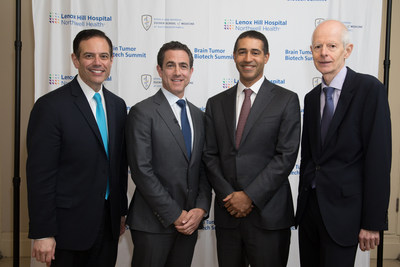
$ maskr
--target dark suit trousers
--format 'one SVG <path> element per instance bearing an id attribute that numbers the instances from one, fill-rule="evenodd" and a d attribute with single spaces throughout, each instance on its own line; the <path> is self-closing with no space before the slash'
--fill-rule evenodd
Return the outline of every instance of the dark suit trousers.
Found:
<path id="1" fill-rule="evenodd" d="M 285 267 L 287 263 L 290 244 L 290 238 L 291 234 L 290 229 L 276 230 L 268 230 L 256 227 L 246 218 L 242 218 L 239 227 L 231 229 L 227 228 L 222 228 L 217 226 L 216 231 L 217 242 L 218 262 L 220 267 L 242 267 L 250 265 L 253 267 L 263 267 L 267 266 L 280 267 Z"/>
<path id="2" fill-rule="evenodd" d="M 131 233 L 134 246 L 132 261 L 132 267 L 190 267 L 192 261 L 194 250 L 198 235 L 198 231 L 196 231 L 190 236 L 181 234 L 177 232 L 165 234 L 151 233 L 134 230 L 131 230 Z"/>
<path id="3" fill-rule="evenodd" d="M 301 266 L 306 267 L 354 267 L 355 257 L 357 249 L 357 245 L 348 247 L 344 247 L 337 244 L 329 235 L 325 227 L 321 216 L 316 194 L 316 190 L 311 190 L 305 211 L 299 225 L 299 238 L 300 260 Z"/>
<path id="4" fill-rule="evenodd" d="M 70 266 L 79 267 L 113 267 L 115 266 L 118 250 L 118 239 L 113 239 L 112 234 L 109 202 L 105 201 L 102 224 L 98 230 L 98 235 L 94 244 L 89 250 L 79 251 L 60 249 L 58 249 L 56 245 L 55 258 L 51 263 L 51 267 L 72 267 Z M 88 229 L 88 231 L 92 231 L 95 229 Z"/>

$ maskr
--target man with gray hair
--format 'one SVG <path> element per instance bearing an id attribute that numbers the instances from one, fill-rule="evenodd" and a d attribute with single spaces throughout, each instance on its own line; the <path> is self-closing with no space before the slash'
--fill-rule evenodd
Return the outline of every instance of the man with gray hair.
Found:
<path id="1" fill-rule="evenodd" d="M 391 158 L 391 127 L 389 107 L 384 86 L 376 78 L 369 75 L 357 73 L 345 66 L 345 61 L 351 54 L 354 45 L 349 42 L 348 31 L 343 23 L 333 20 L 327 20 L 318 25 L 313 34 L 311 48 L 315 67 L 322 75 L 322 82 L 305 96 L 298 204 L 296 222 L 299 226 L 300 265 L 310 267 L 317 266 L 321 267 L 354 266 L 357 243 L 362 251 L 373 249 L 380 243 L 379 231 L 387 229 L 387 210 L 389 201 Z"/>

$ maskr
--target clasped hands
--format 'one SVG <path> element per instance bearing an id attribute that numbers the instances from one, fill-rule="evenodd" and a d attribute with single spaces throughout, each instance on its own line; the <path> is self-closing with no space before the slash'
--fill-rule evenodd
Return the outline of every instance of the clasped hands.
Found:
<path id="1" fill-rule="evenodd" d="M 203 218 L 206 212 L 203 209 L 199 208 L 195 208 L 188 211 L 184 210 L 182 212 L 178 219 L 174 222 L 175 227 L 177 231 L 185 235 L 190 235 L 198 229 L 199 225 Z"/>
<path id="2" fill-rule="evenodd" d="M 252 205 L 252 201 L 244 191 L 237 191 L 230 194 L 223 199 L 224 203 L 225 202 L 224 206 L 230 214 L 236 218 L 240 218 L 245 217 L 251 212 L 254 206 Z"/>

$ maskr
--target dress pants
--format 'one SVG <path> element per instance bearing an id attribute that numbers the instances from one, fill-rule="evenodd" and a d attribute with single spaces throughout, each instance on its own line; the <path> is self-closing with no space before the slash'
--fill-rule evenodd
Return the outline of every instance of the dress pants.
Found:
<path id="1" fill-rule="evenodd" d="M 81 251 L 59 249 L 56 244 L 55 259 L 51 263 L 51 267 L 113 267 L 115 266 L 118 250 L 118 239 L 114 239 L 112 235 L 109 201 L 105 201 L 105 205 L 103 215 L 103 219 L 99 229 L 98 230 L 98 235 L 94 244 L 89 250 Z M 92 228 L 87 230 L 93 230 Z"/>
<path id="2" fill-rule="evenodd" d="M 144 232 L 131 229 L 132 240 L 134 245 L 134 248 L 132 260 L 132 267 L 190 267 L 192 260 L 195 246 L 197 239 L 198 233 L 197 229 L 192 235 L 185 235 L 178 232 L 165 234 Z"/>
<path id="3" fill-rule="evenodd" d="M 306 209 L 299 225 L 299 238 L 300 262 L 302 267 L 353 267 L 354 265 L 357 248 L 357 245 L 353 246 L 345 247 L 339 245 L 331 238 L 326 229 L 321 216 L 315 189 L 312 189 L 309 195 Z"/>
<path id="4" fill-rule="evenodd" d="M 268 266 L 275 267 L 284 267 L 287 265 L 290 243 L 291 232 L 289 228 L 280 230 L 268 230 L 256 227 L 246 218 L 241 218 L 240 225 L 236 228 L 231 229 L 227 228 L 216 227 L 218 262 L 220 267 L 243 267 L 251 265 L 251 267 L 264 267 Z"/>

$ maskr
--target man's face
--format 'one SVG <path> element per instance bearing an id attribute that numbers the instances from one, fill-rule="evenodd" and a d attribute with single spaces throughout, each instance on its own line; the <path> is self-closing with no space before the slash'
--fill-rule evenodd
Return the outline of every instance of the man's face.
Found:
<path id="1" fill-rule="evenodd" d="M 264 72 L 264 66 L 267 62 L 269 58 L 269 53 L 264 55 L 263 44 L 261 40 L 248 37 L 244 38 L 240 39 L 239 38 L 236 52 L 234 52 L 234 59 L 237 68 L 240 74 L 240 80 L 246 87 L 250 87 L 252 85 L 262 77 Z"/>
<path id="2" fill-rule="evenodd" d="M 311 47 L 310 46 L 313 56 L 314 64 L 316 68 L 323 76 L 325 81 L 328 85 L 332 80 L 340 71 L 344 67 L 345 63 L 345 59 L 348 58 L 351 53 L 353 45 L 349 44 L 345 47 L 344 47 L 342 38 L 343 26 L 337 22 L 333 21 L 328 21 L 319 25 L 314 32 L 313 37 L 313 41 Z"/>
<path id="3" fill-rule="evenodd" d="M 73 62 L 74 66 L 78 69 L 78 72 L 83 81 L 95 91 L 99 91 L 103 82 L 109 77 L 113 59 L 109 52 L 110 48 L 107 42 L 104 38 L 96 37 L 91 38 L 80 42 L 79 49 L 79 56 L 74 54 L 71 55 Z"/>
<path id="4" fill-rule="evenodd" d="M 162 80 L 163 87 L 170 92 L 180 98 L 184 97 L 184 91 L 186 87 L 189 83 L 193 70 L 190 66 L 188 54 L 183 50 L 167 50 L 165 53 L 163 62 L 161 67 L 158 64 L 157 69 L 158 73 Z"/>

